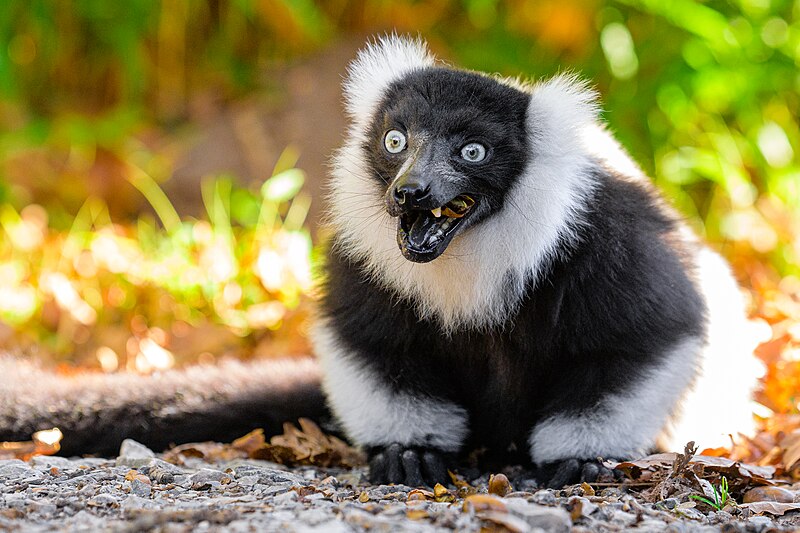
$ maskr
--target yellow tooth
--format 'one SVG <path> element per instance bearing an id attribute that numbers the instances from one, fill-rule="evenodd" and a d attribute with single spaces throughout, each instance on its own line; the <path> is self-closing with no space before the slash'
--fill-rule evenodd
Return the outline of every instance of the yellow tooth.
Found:
<path id="1" fill-rule="evenodd" d="M 440 218 L 442 213 L 442 211 L 441 207 L 437 207 L 436 209 L 431 210 L 432 214 L 437 218 Z"/>

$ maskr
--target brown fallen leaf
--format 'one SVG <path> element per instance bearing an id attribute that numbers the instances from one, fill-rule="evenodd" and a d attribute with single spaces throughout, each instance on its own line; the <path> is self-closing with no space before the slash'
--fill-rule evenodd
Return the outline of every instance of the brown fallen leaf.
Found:
<path id="1" fill-rule="evenodd" d="M 429 511 L 422 509 L 411 509 L 406 511 L 406 517 L 411 520 L 418 520 L 430 517 Z"/>
<path id="2" fill-rule="evenodd" d="M 485 511 L 506 512 L 507 508 L 506 504 L 497 496 L 486 494 L 475 494 L 465 498 L 462 508 L 463 512 L 474 512 L 476 513 Z"/>
<path id="3" fill-rule="evenodd" d="M 775 486 L 760 486 L 749 490 L 743 495 L 743 503 L 750 503 L 768 501 L 783 503 L 794 503 L 794 493 L 786 489 Z"/>
<path id="4" fill-rule="evenodd" d="M 792 471 L 800 459 L 800 429 L 796 429 L 780 440 L 780 446 L 783 450 L 783 464 L 786 471 Z"/>
<path id="5" fill-rule="evenodd" d="M 441 503 L 447 503 L 455 501 L 455 496 L 445 487 L 438 483 L 434 487 L 434 491 L 435 501 Z"/>
<path id="6" fill-rule="evenodd" d="M 224 461 L 242 458 L 260 459 L 287 465 L 312 465 L 324 467 L 339 466 L 348 468 L 365 464 L 365 458 L 363 454 L 335 436 L 325 434 L 315 423 L 308 419 L 301 418 L 299 422 L 300 428 L 290 423 L 285 423 L 283 434 L 272 437 L 267 444 L 263 429 L 256 429 L 228 444 L 209 442 L 184 444 L 173 448 L 165 453 L 165 460 L 177 464 L 183 464 L 187 457 L 196 457 L 211 462 Z"/>
<path id="7" fill-rule="evenodd" d="M 456 493 L 459 498 L 465 498 L 470 495 L 478 493 L 478 488 L 472 486 L 461 476 L 453 472 L 448 470 L 448 473 L 452 483 L 456 486 L 457 490 Z"/>
<path id="8" fill-rule="evenodd" d="M 25 461 L 36 455 L 52 455 L 56 453 L 60 450 L 60 442 L 63 437 L 62 433 L 57 427 L 49 430 L 44 430 L 36 432 L 31 436 L 31 441 L 15 442 L 0 442 L 0 459 L 19 459 Z"/>
<path id="9" fill-rule="evenodd" d="M 164 456 L 164 460 L 171 463 L 179 465 L 184 465 L 187 458 L 198 458 L 208 462 L 220 462 L 246 458 L 249 456 L 244 451 L 234 448 L 230 445 L 213 442 L 200 442 L 198 443 L 189 443 L 176 446 L 165 452 Z"/>
<path id="10" fill-rule="evenodd" d="M 419 501 L 434 500 L 436 495 L 433 492 L 423 489 L 415 489 L 410 491 L 407 498 L 407 501 Z"/>
<path id="11" fill-rule="evenodd" d="M 768 513 L 775 516 L 783 516 L 786 512 L 800 509 L 800 503 L 788 503 L 765 501 L 760 502 L 744 503 L 739 505 L 739 507 L 748 509 L 754 513 Z"/>
<path id="12" fill-rule="evenodd" d="M 486 511 L 476 514 L 480 519 L 489 521 L 500 526 L 513 533 L 523 533 L 531 530 L 530 525 L 522 519 L 507 513 L 492 511 Z"/>
<path id="13" fill-rule="evenodd" d="M 722 457 L 696 455 L 688 462 L 689 466 L 700 466 L 707 470 L 733 477 L 740 477 L 758 484 L 770 484 L 776 468 L 769 466 L 760 466 L 743 463 Z M 644 471 L 654 471 L 671 468 L 679 454 L 671 453 L 661 453 L 652 455 L 632 461 L 627 461 L 617 464 L 616 468 L 623 471 L 632 479 L 639 479 Z"/>
<path id="14" fill-rule="evenodd" d="M 265 446 L 266 442 L 263 429 L 259 428 L 235 440 L 231 444 L 231 446 L 236 449 L 245 452 L 249 456 L 257 450 Z"/>

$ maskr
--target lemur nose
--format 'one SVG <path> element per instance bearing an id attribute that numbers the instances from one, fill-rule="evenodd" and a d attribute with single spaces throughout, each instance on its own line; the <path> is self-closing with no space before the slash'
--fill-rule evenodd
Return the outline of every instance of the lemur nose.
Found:
<path id="1" fill-rule="evenodd" d="M 406 182 L 395 187 L 393 194 L 396 201 L 399 205 L 406 205 L 408 202 L 408 207 L 412 207 L 419 202 L 427 198 L 430 192 L 430 185 L 412 181 L 410 182 Z"/>

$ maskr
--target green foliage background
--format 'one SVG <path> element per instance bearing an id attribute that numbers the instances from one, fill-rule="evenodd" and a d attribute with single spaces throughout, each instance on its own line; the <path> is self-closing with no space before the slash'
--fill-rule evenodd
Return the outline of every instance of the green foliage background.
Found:
<path id="1" fill-rule="evenodd" d="M 190 128 L 188 104 L 195 95 L 211 89 L 228 101 L 271 88 L 263 70 L 316 52 L 343 38 L 357 38 L 392 30 L 424 36 L 437 54 L 465 67 L 515 76 L 540 77 L 568 68 L 594 80 L 603 96 L 606 121 L 635 158 L 704 236 L 732 261 L 741 279 L 753 287 L 788 279 L 796 289 L 800 272 L 800 129 L 797 118 L 800 113 L 800 0 L 540 0 L 434 0 L 427 2 L 404 0 L 315 1 L 311 0 L 131 0 L 120 2 L 99 0 L 5 0 L 0 3 L 0 203 L 18 210 L 44 190 L 49 225 L 65 231 L 74 224 L 78 206 L 92 191 L 74 165 L 68 173 L 58 161 L 93 161 L 105 157 L 114 165 L 133 165 L 160 183 L 169 177 L 169 167 L 147 139 L 169 137 Z M 239 201 L 225 213 L 242 232 L 253 235 L 258 216 L 235 216 Z M 231 191 L 227 201 L 236 196 L 258 213 L 258 191 Z"/>

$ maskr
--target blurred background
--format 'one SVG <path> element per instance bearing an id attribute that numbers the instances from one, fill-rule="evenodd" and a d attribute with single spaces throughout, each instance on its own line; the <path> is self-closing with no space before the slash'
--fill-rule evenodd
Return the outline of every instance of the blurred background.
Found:
<path id="1" fill-rule="evenodd" d="M 5 0 L 0 3 L 0 351 L 38 359 L 64 373 L 80 370 L 148 372 L 230 356 L 242 358 L 306 354 L 305 325 L 327 159 L 345 132 L 339 86 L 347 63 L 370 35 L 393 30 L 425 37 L 437 56 L 470 69 L 536 78 L 569 69 L 592 79 L 603 95 L 605 119 L 627 148 L 700 234 L 732 262 L 765 341 L 757 353 L 769 367 L 760 401 L 778 414 L 797 415 L 800 386 L 800 131 L 800 0 L 608 0 L 434 0 L 427 2 L 408 0 L 128 0 L 120 3 L 103 0 Z"/>

